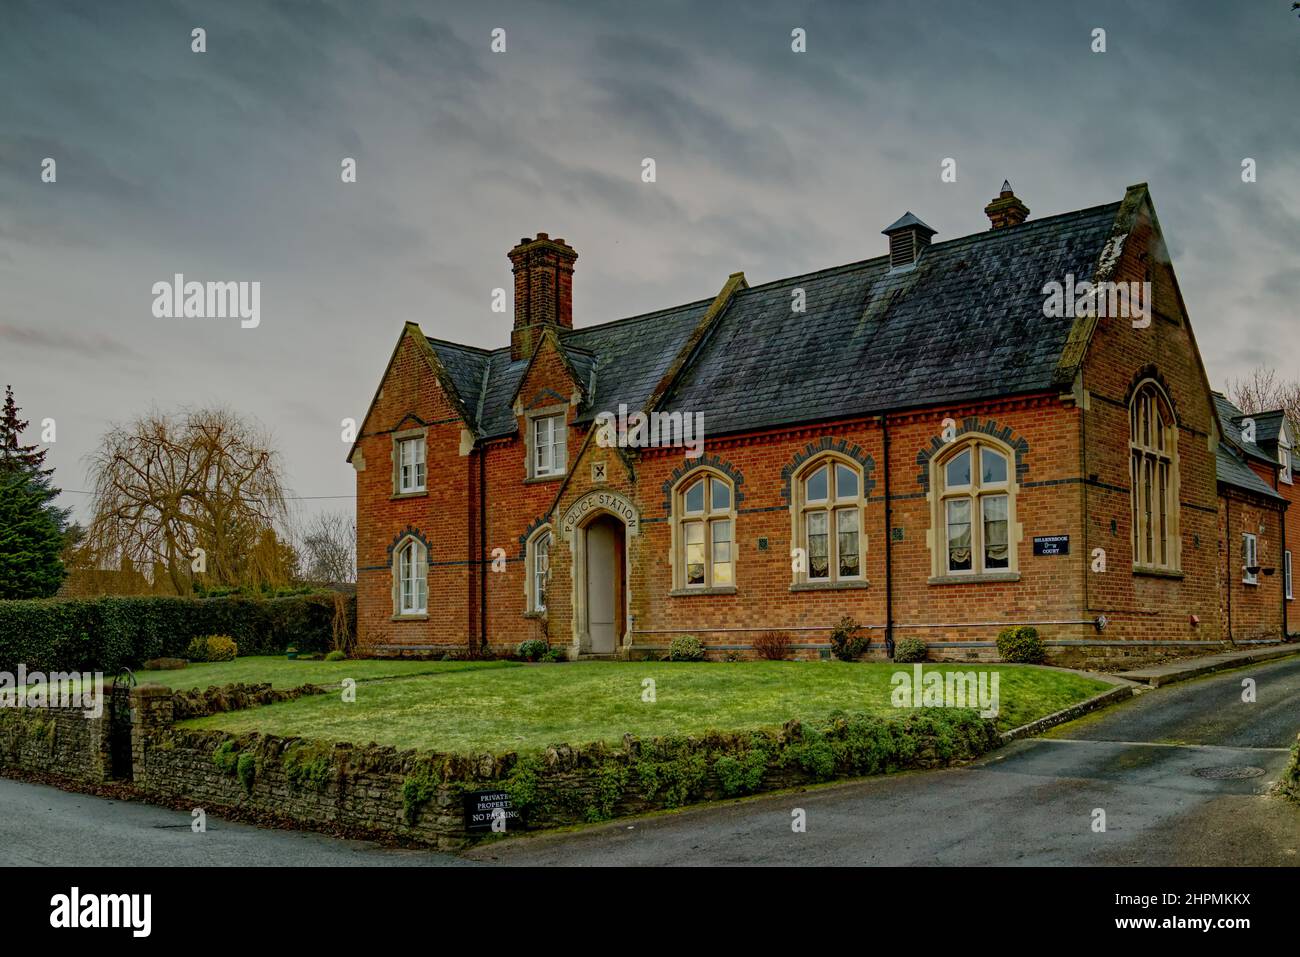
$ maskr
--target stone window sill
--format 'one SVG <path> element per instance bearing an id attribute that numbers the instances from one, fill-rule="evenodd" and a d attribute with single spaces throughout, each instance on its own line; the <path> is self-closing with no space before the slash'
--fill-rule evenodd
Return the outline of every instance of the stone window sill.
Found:
<path id="1" fill-rule="evenodd" d="M 1021 576 L 1019 572 L 990 572 L 977 574 L 959 575 L 933 576 L 928 579 L 928 585 L 949 585 L 1018 582 Z"/>
<path id="2" fill-rule="evenodd" d="M 804 582 L 792 583 L 789 587 L 790 592 L 823 591 L 862 589 L 869 588 L 870 582 L 865 580 L 846 580 L 848 581 Z"/>
<path id="3" fill-rule="evenodd" d="M 538 484 L 550 482 L 561 481 L 566 477 L 566 473 L 558 473 L 558 474 L 539 476 L 529 476 L 524 480 L 524 484 Z"/>
<path id="4" fill-rule="evenodd" d="M 1134 566 L 1133 573 L 1135 576 L 1139 576 L 1180 580 L 1184 579 L 1184 572 L 1173 570 L 1165 570 L 1138 566 Z"/>
<path id="5" fill-rule="evenodd" d="M 669 593 L 669 597 L 688 597 L 704 595 L 732 595 L 737 593 L 736 586 L 714 586 L 707 587 L 674 588 Z"/>
<path id="6" fill-rule="evenodd" d="M 390 496 L 390 500 L 408 499 L 422 497 L 427 497 L 428 493 L 427 489 L 404 492 L 395 492 Z"/>
<path id="7" fill-rule="evenodd" d="M 430 618 L 427 613 L 423 614 L 398 614 L 391 616 L 390 620 L 395 622 L 414 621 L 426 621 Z"/>
<path id="8" fill-rule="evenodd" d="M 546 620 L 546 612 L 542 611 L 528 611 L 523 614 L 524 619 L 542 620 L 542 621 Z"/>

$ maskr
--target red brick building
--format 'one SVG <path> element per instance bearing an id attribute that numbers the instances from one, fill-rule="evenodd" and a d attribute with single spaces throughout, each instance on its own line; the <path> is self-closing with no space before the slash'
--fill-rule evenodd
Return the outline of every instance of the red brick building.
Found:
<path id="1" fill-rule="evenodd" d="M 862 623 L 878 655 L 906 636 L 924 639 L 934 657 L 992 656 L 995 633 L 1012 623 L 1036 626 L 1054 656 L 1146 656 L 1202 650 L 1226 641 L 1282 637 L 1287 486 L 1266 460 L 1291 439 L 1284 425 L 1258 428 L 1252 443 L 1212 395 L 1147 188 L 1132 186 L 1120 202 L 1034 221 L 1007 184 L 988 208 L 990 231 L 945 242 L 911 213 L 886 229 L 879 256 L 754 287 L 733 273 L 714 297 L 640 316 L 574 328 L 574 248 L 543 233 L 511 249 L 515 315 L 508 347 L 488 351 L 428 337 L 412 322 L 404 327 L 349 458 L 357 473 L 359 638 L 372 654 L 507 651 L 526 638 L 544 637 L 571 656 L 660 654 L 677 634 L 695 634 L 714 655 L 746 654 L 761 631 L 786 631 L 803 655 L 826 654 L 830 627 L 845 614 Z"/>

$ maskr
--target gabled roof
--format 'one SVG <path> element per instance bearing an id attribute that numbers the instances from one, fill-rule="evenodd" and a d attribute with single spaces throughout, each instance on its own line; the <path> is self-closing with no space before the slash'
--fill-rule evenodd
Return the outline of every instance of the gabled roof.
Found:
<path id="1" fill-rule="evenodd" d="M 654 398 L 659 408 L 704 413 L 707 431 L 717 434 L 1018 394 L 1059 392 L 1068 387 L 1092 332 L 1073 318 L 1045 318 L 1043 285 L 1065 276 L 1092 277 L 1118 257 L 1135 212 L 1148 199 L 1145 185 L 1129 188 L 1125 200 L 932 244 L 912 270 L 891 272 L 887 255 L 751 287 L 740 281 L 718 297 L 576 330 L 557 330 L 564 352 L 588 390 L 577 417 L 585 422 L 624 403 L 636 410 Z M 486 351 L 434 339 L 430 341 L 482 439 L 514 434 L 517 425 L 511 405 L 528 362 L 510 359 L 509 348 Z M 908 215 L 888 229 L 925 225 Z M 803 290 L 804 312 L 793 312 L 796 290 Z"/>
<path id="2" fill-rule="evenodd" d="M 1216 452 L 1216 477 L 1219 482 L 1269 498 L 1286 501 L 1281 495 L 1248 466 L 1246 458 L 1254 458 L 1272 466 L 1277 466 L 1277 460 L 1269 456 L 1254 442 L 1248 442 L 1242 437 L 1241 422 L 1247 416 L 1221 393 L 1214 392 L 1213 397 L 1216 411 L 1224 438 L 1218 445 Z M 1257 421 L 1256 438 L 1259 441 L 1259 421 L 1264 416 L 1270 416 L 1274 413 L 1262 413 L 1252 417 Z"/>
<path id="3" fill-rule="evenodd" d="M 1214 392 L 1213 396 L 1216 412 L 1224 435 L 1238 451 L 1246 456 L 1271 465 L 1277 464 L 1276 457 L 1269 454 L 1260 444 L 1266 440 L 1265 422 L 1276 415 L 1277 421 L 1272 421 L 1272 441 L 1276 441 L 1276 437 L 1282 415 L 1280 411 L 1254 414 L 1249 416 L 1221 393 Z M 1242 424 L 1247 417 L 1253 419 L 1256 424 L 1254 441 L 1248 441 L 1243 437 Z"/>

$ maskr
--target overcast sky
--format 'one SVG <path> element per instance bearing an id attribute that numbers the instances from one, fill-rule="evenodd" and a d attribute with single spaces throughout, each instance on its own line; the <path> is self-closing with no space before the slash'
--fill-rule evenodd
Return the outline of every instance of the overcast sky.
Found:
<path id="1" fill-rule="evenodd" d="M 490 311 L 492 289 L 511 286 L 507 250 L 523 236 L 546 230 L 576 247 L 575 325 L 586 325 L 714 295 L 731 272 L 743 269 L 752 284 L 884 253 L 882 229 L 909 208 L 947 239 L 988 229 L 982 209 L 1008 177 L 1034 218 L 1118 200 L 1129 184 L 1148 181 L 1213 385 L 1265 363 L 1300 378 L 1300 163 L 1296 156 L 1300 23 L 1287 0 L 1112 3 L 533 3 L 161 2 L 124 4 L 4 1 L 0 14 L 0 382 L 12 383 L 27 418 L 58 422 L 49 461 L 64 489 L 87 489 L 84 458 L 108 426 L 149 409 L 221 402 L 258 419 L 277 436 L 294 493 L 304 496 L 352 495 L 339 420 L 363 415 L 404 321 L 417 321 L 428 334 L 492 348 L 508 343 L 509 317 Z M 261 326 L 242 330 L 237 319 L 154 319 L 152 285 L 180 271 L 189 279 L 261 282 Z M 340 182 L 342 158 L 357 158 L 358 183 Z M 207 29 L 207 53 L 191 53 L 192 28 Z M 940 162 L 957 159 L 957 182 L 940 183 Z M 57 159 L 57 183 L 41 183 L 43 158 Z M 1257 160 L 1258 182 L 1242 183 L 1242 158 Z M 641 182 L 642 158 L 656 159 L 657 183 Z M 793 28 L 807 30 L 807 53 L 791 52 Z M 1091 52 L 1093 29 L 1106 29 L 1106 53 Z M 506 30 L 506 53 L 490 51 L 495 27 Z M 308 502 L 306 508 L 351 507 L 347 500 Z M 86 495 L 63 496 L 85 518 Z"/>

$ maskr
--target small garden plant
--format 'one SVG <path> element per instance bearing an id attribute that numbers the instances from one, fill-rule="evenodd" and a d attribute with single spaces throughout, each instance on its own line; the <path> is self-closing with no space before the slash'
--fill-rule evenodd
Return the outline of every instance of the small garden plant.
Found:
<path id="1" fill-rule="evenodd" d="M 997 647 L 1000 659 L 1008 662 L 1036 664 L 1044 662 L 1046 656 L 1045 649 L 1036 628 L 1029 626 L 1019 626 L 1005 628 L 997 635 Z"/>

